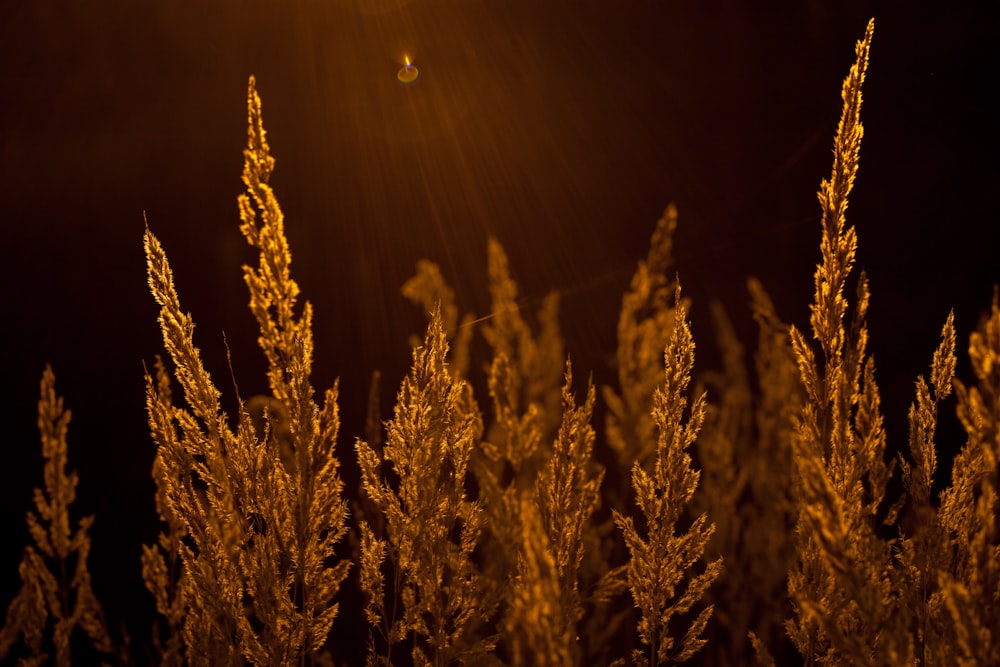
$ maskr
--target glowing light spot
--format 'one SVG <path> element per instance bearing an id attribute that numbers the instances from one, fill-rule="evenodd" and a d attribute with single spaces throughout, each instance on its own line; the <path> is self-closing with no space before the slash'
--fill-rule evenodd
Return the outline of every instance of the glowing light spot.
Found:
<path id="1" fill-rule="evenodd" d="M 419 71 L 412 63 L 408 55 L 403 57 L 405 62 L 404 66 L 398 70 L 397 75 L 398 80 L 403 83 L 412 83 L 418 77 Z"/>

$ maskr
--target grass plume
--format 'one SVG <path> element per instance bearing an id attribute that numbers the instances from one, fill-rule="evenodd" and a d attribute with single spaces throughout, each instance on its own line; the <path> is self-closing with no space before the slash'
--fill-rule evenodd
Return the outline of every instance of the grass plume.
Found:
<path id="1" fill-rule="evenodd" d="M 334 599 L 349 563 L 335 560 L 336 546 L 346 531 L 346 511 L 334 448 L 339 427 L 336 385 L 325 393 L 323 405 L 316 405 L 309 379 L 312 360 L 311 307 L 307 301 L 297 315 L 298 286 L 290 276 L 291 257 L 284 234 L 282 213 L 268 182 L 273 165 L 262 122 L 260 100 L 251 77 L 248 96 L 249 127 L 243 177 L 247 192 L 239 198 L 242 233 L 261 256 L 258 268 L 243 267 L 253 313 L 260 329 L 259 343 L 268 361 L 268 378 L 272 394 L 287 410 L 292 450 L 289 465 L 284 464 L 270 426 L 259 432 L 243 402 L 232 427 L 221 407 L 219 394 L 193 342 L 193 320 L 182 311 L 168 260 L 159 241 L 147 227 L 145 241 L 151 292 L 161 308 L 159 319 L 164 341 L 188 408 L 173 405 L 166 372 L 161 365 L 155 380 L 147 374 L 147 402 L 151 432 L 158 447 L 154 476 L 159 492 L 161 517 L 169 527 L 157 548 L 147 548 L 144 554 L 146 581 L 171 624 L 176 623 L 174 601 L 164 593 L 174 587 L 174 600 L 182 601 L 185 656 L 190 663 L 232 664 L 247 660 L 255 664 L 291 664 L 314 657 L 324 647 L 338 609 Z M 164 575 L 179 565 L 180 573 L 172 583 Z"/>
<path id="2" fill-rule="evenodd" d="M 34 502 L 37 512 L 27 511 L 27 525 L 34 544 L 25 547 L 19 570 L 22 582 L 21 589 L 8 607 L 5 624 L 0 631 L 0 660 L 7 658 L 18 641 L 23 652 L 14 654 L 23 665 L 55 664 L 61 667 L 72 664 L 71 646 L 75 633 L 82 633 L 103 659 L 115 659 L 118 652 L 109 634 L 101 605 L 92 588 L 88 562 L 91 542 L 89 532 L 94 516 L 81 518 L 75 531 L 71 527 L 69 508 L 75 500 L 78 477 L 75 471 L 67 473 L 68 452 L 67 435 L 71 414 L 55 391 L 55 374 L 47 365 L 41 379 L 38 406 L 38 423 L 44 460 L 44 488 L 34 489 Z"/>
<path id="3" fill-rule="evenodd" d="M 463 381 L 452 379 L 446 364 L 447 344 L 439 311 L 434 311 L 423 344 L 414 349 L 412 370 L 400 386 L 393 418 L 387 425 L 387 439 L 381 455 L 361 439 L 356 444 L 365 493 L 385 515 L 386 536 L 375 536 L 370 526 L 362 524 L 362 580 L 367 597 L 368 621 L 382 628 L 386 654 L 377 652 L 373 642 L 368 664 L 392 664 L 392 646 L 411 637 L 414 664 L 443 666 L 475 658 L 492 650 L 492 641 L 475 638 L 474 630 L 490 617 L 490 610 L 481 608 L 480 576 L 471 558 L 482 530 L 482 508 L 466 498 L 464 487 L 469 460 L 479 432 L 478 416 L 464 410 Z M 381 569 L 385 561 L 394 580 L 388 593 L 393 599 L 382 600 L 387 593 Z M 398 487 L 387 480 L 390 465 Z M 398 594 L 402 614 L 393 614 Z"/>
<path id="4" fill-rule="evenodd" d="M 696 440 L 705 416 L 705 397 L 703 393 L 694 400 L 686 417 L 687 391 L 694 362 L 694 343 L 678 287 L 675 299 L 674 327 L 665 349 L 665 376 L 663 385 L 654 393 L 653 420 L 659 430 L 653 473 L 647 473 L 638 460 L 632 467 L 632 481 L 645 529 L 638 528 L 633 518 L 615 511 L 615 520 L 622 532 L 630 554 L 627 570 L 628 586 L 641 615 L 637 632 L 646 649 L 633 651 L 632 660 L 639 665 L 656 665 L 687 661 L 705 644 L 701 634 L 712 612 L 711 605 L 701 608 L 679 638 L 672 634 L 669 623 L 674 616 L 687 614 L 698 603 L 721 570 L 721 558 L 712 561 L 699 573 L 693 567 L 702 557 L 714 530 L 706 515 L 698 516 L 685 531 L 681 526 L 682 516 L 698 485 L 699 473 L 692 468 L 688 449 Z"/>

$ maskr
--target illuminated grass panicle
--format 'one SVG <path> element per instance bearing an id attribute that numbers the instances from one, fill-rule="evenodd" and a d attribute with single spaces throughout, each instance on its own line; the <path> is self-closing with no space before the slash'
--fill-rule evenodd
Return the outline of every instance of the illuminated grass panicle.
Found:
<path id="1" fill-rule="evenodd" d="M 17 643 L 21 641 L 23 652 L 14 654 L 22 665 L 56 664 L 61 667 L 71 665 L 71 641 L 75 633 L 82 632 L 104 660 L 126 657 L 124 647 L 120 655 L 109 634 L 101 605 L 93 591 L 87 563 L 91 544 L 89 532 L 94 516 L 81 518 L 75 533 L 71 527 L 69 508 L 75 499 L 78 477 L 75 471 L 67 474 L 68 445 L 66 439 L 71 412 L 63 407 L 63 399 L 55 394 L 55 376 L 50 366 L 46 366 L 40 384 L 40 398 L 38 402 L 38 421 L 44 462 L 44 489 L 34 488 L 34 502 L 38 513 L 27 511 L 27 525 L 35 545 L 25 546 L 19 571 L 23 585 L 8 607 L 4 626 L 0 631 L 0 660 L 7 658 Z"/>
<path id="2" fill-rule="evenodd" d="M 366 614 L 374 632 L 367 663 L 393 665 L 392 648 L 408 639 L 414 664 L 441 666 L 476 660 L 492 651 L 495 640 L 477 635 L 480 626 L 491 618 L 492 610 L 485 606 L 481 578 L 472 558 L 484 524 L 481 505 L 468 499 L 464 488 L 469 460 L 481 429 L 478 414 L 468 412 L 464 398 L 466 382 L 452 378 L 446 364 L 447 344 L 439 310 L 434 311 L 422 346 L 414 348 L 412 369 L 400 387 L 392 419 L 387 425 L 387 439 L 381 455 L 360 438 L 356 444 L 364 491 L 385 516 L 386 536 L 376 536 L 369 525 L 362 528 L 362 583 L 367 597 Z M 391 573 L 392 587 L 385 587 L 382 561 Z M 381 634 L 384 655 L 376 644 L 375 631 Z M 387 476 L 390 467 L 397 484 Z"/>
<path id="3" fill-rule="evenodd" d="M 488 287 L 491 299 L 491 312 L 481 330 L 492 354 L 488 368 L 487 385 L 493 416 L 487 423 L 485 439 L 473 455 L 472 467 L 486 515 L 483 554 L 483 574 L 492 598 L 502 605 L 510 601 L 512 579 L 519 567 L 519 545 L 524 531 L 518 521 L 522 516 L 522 495 L 534 489 L 538 474 L 548 458 L 559 423 L 560 405 L 560 386 L 565 359 L 563 342 L 558 323 L 558 295 L 553 292 L 546 296 L 537 315 L 537 334 L 522 313 L 518 295 L 518 285 L 511 276 L 506 253 L 498 240 L 489 238 L 487 248 Z"/>
<path id="4" fill-rule="evenodd" d="M 265 137 L 255 82 L 251 77 L 248 96 L 249 127 L 243 177 L 248 192 L 239 198 L 241 229 L 248 242 L 260 252 L 259 268 L 243 267 L 251 298 L 250 307 L 260 327 L 259 341 L 267 360 L 271 394 L 287 408 L 292 447 L 290 466 L 284 463 L 270 425 L 259 433 L 242 402 L 234 432 L 220 406 L 219 395 L 193 342 L 193 321 L 181 309 L 169 264 L 160 243 L 147 227 L 145 241 L 151 292 L 161 308 L 159 319 L 164 341 L 189 408 L 173 406 L 165 371 L 159 369 L 156 381 L 147 374 L 147 404 L 151 431 L 158 446 L 154 477 L 159 489 L 161 517 L 170 529 L 157 547 L 144 550 L 145 578 L 159 605 L 170 612 L 175 604 L 165 592 L 174 586 L 184 605 L 185 658 L 191 663 L 232 664 L 245 659 L 255 664 L 291 664 L 317 655 L 325 644 L 338 609 L 334 599 L 349 563 L 335 559 L 335 548 L 345 532 L 346 509 L 334 451 L 339 425 L 336 385 L 325 393 L 323 406 L 316 405 L 309 379 L 312 361 L 311 307 L 307 301 L 296 316 L 298 288 L 289 271 L 291 257 L 284 234 L 282 212 L 267 182 L 274 165 Z M 176 546 L 181 570 L 174 584 L 165 577 Z"/>
<path id="5" fill-rule="evenodd" d="M 909 411 L 909 449 L 912 464 L 901 456 L 902 481 L 909 498 L 909 520 L 900 522 L 898 553 L 903 604 L 909 612 L 910 630 L 915 642 L 915 658 L 923 665 L 956 664 L 954 636 L 948 632 L 943 601 L 938 585 L 939 571 L 948 571 L 953 551 L 949 548 L 947 531 L 943 529 L 941 521 L 946 515 L 939 514 L 932 491 L 933 477 L 937 467 L 935 434 L 940 404 L 951 393 L 956 362 L 953 317 L 951 312 L 942 330 L 942 340 L 933 357 L 930 387 L 922 375 L 916 381 L 916 398 Z"/>
<path id="6" fill-rule="evenodd" d="M 518 286 L 510 274 L 507 255 L 498 240 L 490 238 L 488 244 L 488 267 L 491 315 L 482 328 L 483 335 L 492 350 L 494 364 L 508 364 L 507 368 L 490 370 L 490 390 L 495 400 L 508 407 L 514 415 L 524 415 L 533 410 L 542 436 L 548 440 L 559 426 L 560 389 L 565 358 L 564 345 L 558 322 L 558 294 L 552 291 L 544 298 L 537 315 L 538 335 L 533 335 L 531 327 L 522 315 L 518 300 Z M 493 426 L 488 428 L 486 440 L 503 448 L 504 437 L 495 433 L 496 428 L 505 428 L 505 420 L 498 415 Z M 512 445 L 507 447 L 504 455 L 511 461 L 523 461 L 531 458 L 533 450 L 519 451 Z M 500 398 L 495 384 L 504 386 Z"/>
<path id="7" fill-rule="evenodd" d="M 438 265 L 428 260 L 418 260 L 416 267 L 416 273 L 403 284 L 401 291 L 406 298 L 422 307 L 429 321 L 435 308 L 440 307 L 443 327 L 449 342 L 449 370 L 456 379 L 465 379 L 469 373 L 470 347 L 475 329 L 475 318 L 470 312 L 460 318 L 454 290 L 446 283 Z M 420 339 L 414 335 L 410 346 L 415 347 L 421 343 Z"/>
<path id="8" fill-rule="evenodd" d="M 821 261 L 815 272 L 815 290 L 810 319 L 814 339 L 819 342 L 821 358 L 817 357 L 804 335 L 794 327 L 789 330 L 806 397 L 793 440 L 798 492 L 798 560 L 788 577 L 795 615 L 787 624 L 790 637 L 807 662 L 818 660 L 873 664 L 902 664 L 912 661 L 914 648 L 896 589 L 892 544 L 878 536 L 879 527 L 895 522 L 896 506 L 885 507 L 885 490 L 893 468 L 885 463 L 886 444 L 873 360 L 866 353 L 868 334 L 865 318 L 869 302 L 868 283 L 863 272 L 858 279 L 856 303 L 848 326 L 847 282 L 855 262 L 857 236 L 853 227 L 846 226 L 845 212 L 858 167 L 858 158 L 863 130 L 860 120 L 861 96 L 874 25 L 872 20 L 856 48 L 856 60 L 842 86 L 843 109 L 834 143 L 834 161 L 830 179 L 822 181 L 819 193 L 822 215 Z"/>
<path id="9" fill-rule="evenodd" d="M 156 484 L 154 499 L 158 515 L 166 524 L 166 530 L 159 533 L 156 545 L 144 545 L 141 558 L 144 584 L 154 598 L 159 618 L 152 630 L 152 638 L 159 663 L 165 666 L 179 666 L 183 664 L 185 647 L 183 631 L 189 586 L 184 574 L 180 556 L 181 540 L 185 534 L 184 522 L 172 513 L 166 497 L 167 488 L 166 484 Z M 155 378 L 147 377 L 147 389 L 148 413 L 160 412 L 160 418 L 148 420 L 152 430 L 160 423 L 168 424 L 172 408 L 172 395 L 169 373 L 158 355 L 155 364 Z M 158 448 L 154 459 L 153 470 L 154 481 L 163 475 L 163 449 Z M 171 429 L 158 434 L 154 431 L 154 442 L 166 442 L 176 437 L 176 432 Z"/>
<path id="10" fill-rule="evenodd" d="M 595 400 L 595 392 L 592 383 L 588 381 L 586 397 L 582 405 L 577 405 L 572 389 L 572 365 L 567 361 L 562 397 L 562 421 L 548 461 L 538 475 L 535 488 L 536 507 L 545 537 L 543 541 L 550 553 L 558 595 L 548 602 L 557 623 L 564 628 L 569 640 L 565 647 L 565 654 L 573 665 L 581 661 L 581 648 L 577 628 L 584 614 L 584 597 L 580 589 L 593 583 L 585 580 L 584 550 L 600 544 L 592 518 L 600 503 L 600 488 L 604 472 L 593 459 L 595 436 L 591 421 Z M 534 531 L 524 527 L 525 535 Z M 526 550 L 532 550 L 534 545 L 525 545 Z M 522 581 L 528 578 L 521 572 Z"/>
<path id="11" fill-rule="evenodd" d="M 995 289 L 990 311 L 969 338 L 969 356 L 977 385 L 954 384 L 958 401 L 957 412 L 968 438 L 954 462 L 951 485 L 941 496 L 940 525 L 944 532 L 949 558 L 940 563 L 937 572 L 938 593 L 932 599 L 932 611 L 938 611 L 943 618 L 945 656 L 952 664 L 969 665 L 1000 663 L 1000 554 L 1000 525 L 997 518 L 1000 513 L 1000 374 L 1000 302 Z M 946 380 L 953 363 L 944 351 L 941 363 L 936 353 L 932 370 L 932 382 L 937 397 L 940 381 Z"/>
<path id="12" fill-rule="evenodd" d="M 674 325 L 664 352 L 665 366 L 664 383 L 654 394 L 653 419 L 659 431 L 653 469 L 650 474 L 637 460 L 632 469 L 633 485 L 645 528 L 638 527 L 632 517 L 615 510 L 615 520 L 623 534 L 630 556 L 627 568 L 627 583 L 640 614 L 638 633 L 644 648 L 635 650 L 631 658 L 636 665 L 656 665 L 687 661 L 706 643 L 701 636 L 714 608 L 706 605 L 688 622 L 682 636 L 676 637 L 669 626 L 672 617 L 686 615 L 698 604 L 721 571 L 722 558 L 711 560 L 699 573 L 694 567 L 703 557 L 714 530 L 706 515 L 699 515 L 685 531 L 679 525 L 698 485 L 699 473 L 692 468 L 688 448 L 696 441 L 705 416 L 705 395 L 699 395 L 691 405 L 687 419 L 684 414 L 688 404 L 687 392 L 694 361 L 694 343 L 687 320 L 687 309 L 681 300 L 678 286 L 675 301 Z"/>

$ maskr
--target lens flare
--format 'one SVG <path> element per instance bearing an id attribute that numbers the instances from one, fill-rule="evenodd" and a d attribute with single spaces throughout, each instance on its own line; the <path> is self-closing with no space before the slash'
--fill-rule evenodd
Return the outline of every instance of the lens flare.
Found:
<path id="1" fill-rule="evenodd" d="M 397 73 L 397 78 L 400 82 L 409 84 L 416 80 L 419 73 L 417 68 L 412 63 L 409 56 L 405 54 L 404 59 L 404 67 L 400 68 Z"/>

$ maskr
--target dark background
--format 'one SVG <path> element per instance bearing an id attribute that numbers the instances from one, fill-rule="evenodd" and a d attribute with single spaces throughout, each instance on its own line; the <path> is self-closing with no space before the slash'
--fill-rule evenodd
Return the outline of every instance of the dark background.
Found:
<path id="1" fill-rule="evenodd" d="M 926 372 L 948 310 L 955 307 L 964 378 L 966 340 L 1000 279 L 997 94 L 1000 23 L 987 2 L 895 2 L 683 3 L 664 0 L 316 0 L 177 3 L 1 0 L 0 10 L 0 290 L 3 299 L 0 431 L 5 452 L 0 465 L 0 605 L 14 597 L 32 487 L 41 484 L 42 461 L 35 428 L 38 379 L 49 361 L 72 413 L 69 464 L 81 473 L 75 515 L 96 514 L 90 569 L 113 626 L 125 618 L 140 642 L 152 610 L 140 577 L 139 546 L 156 535 L 150 467 L 154 450 L 145 425 L 142 365 L 163 350 L 141 244 L 144 211 L 172 261 L 182 302 L 197 321 L 196 340 L 227 401 L 233 401 L 222 333 L 226 334 L 241 395 L 265 392 L 264 366 L 239 266 L 254 259 L 239 233 L 236 203 L 246 130 L 246 78 L 255 73 L 276 168 L 272 181 L 285 214 L 295 277 L 316 309 L 315 387 L 322 390 L 340 376 L 344 476 L 354 477 L 353 438 L 361 434 L 370 373 L 381 368 L 385 411 L 408 364 L 407 336 L 423 328 L 422 314 L 398 294 L 421 256 L 439 262 L 465 309 L 487 316 L 486 236 L 502 241 L 529 311 L 553 288 L 563 295 L 561 321 L 578 378 L 613 381 L 614 333 L 622 294 L 662 209 L 673 200 L 681 213 L 675 248 L 679 275 L 693 306 L 699 370 L 716 364 L 708 303 L 722 300 L 750 350 L 757 344 L 744 283 L 749 274 L 761 278 L 785 319 L 806 327 L 820 232 L 815 190 L 829 173 L 840 89 L 869 16 L 877 19 L 862 117 L 865 127 L 860 173 L 848 216 L 860 234 L 859 263 L 870 272 L 873 296 L 869 322 L 891 442 L 905 445 L 907 408 L 916 374 Z M 406 53 L 421 74 L 410 87 L 394 79 Z M 962 439 L 948 417 L 942 447 L 955 449 Z"/>

